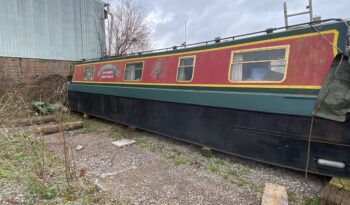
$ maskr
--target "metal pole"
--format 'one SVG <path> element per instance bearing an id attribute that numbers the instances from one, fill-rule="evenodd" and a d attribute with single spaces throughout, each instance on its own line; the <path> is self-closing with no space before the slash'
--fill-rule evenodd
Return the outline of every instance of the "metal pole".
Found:
<path id="1" fill-rule="evenodd" d="M 82 20 L 83 22 L 82 11 L 82 2 L 83 1 L 79 0 L 79 5 L 80 21 L 80 34 L 81 50 L 81 56 L 83 60 L 84 58 L 84 46 L 83 31 L 83 24 Z"/>
<path id="2" fill-rule="evenodd" d="M 110 20 L 108 35 L 108 56 L 111 56 L 111 49 L 112 39 L 112 35 L 114 23 L 114 17 L 112 13 L 110 11 L 110 4 L 107 4 L 107 12 L 110 16 L 111 17 Z"/>
<path id="3" fill-rule="evenodd" d="M 185 20 L 185 45 L 187 41 L 187 32 L 186 34 L 187 30 L 186 28 L 187 26 L 187 20 Z"/>
<path id="4" fill-rule="evenodd" d="M 284 7 L 284 15 L 285 23 L 285 27 L 288 27 L 288 20 L 287 7 L 287 3 L 285 2 L 283 3 Z"/>
<path id="5" fill-rule="evenodd" d="M 312 0 L 309 0 L 309 8 L 310 18 L 310 22 L 313 22 L 313 13 Z"/>

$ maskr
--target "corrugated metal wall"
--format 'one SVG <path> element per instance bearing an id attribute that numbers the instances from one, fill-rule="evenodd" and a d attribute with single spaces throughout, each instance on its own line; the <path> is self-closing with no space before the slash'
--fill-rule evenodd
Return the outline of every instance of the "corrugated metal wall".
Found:
<path id="1" fill-rule="evenodd" d="M 65 60 L 79 60 L 83 59 L 96 58 L 101 56 L 101 45 L 104 40 L 103 33 L 104 27 L 103 23 L 104 9 L 104 3 L 99 0 L 0 0 L 0 56 L 50 59 Z"/>

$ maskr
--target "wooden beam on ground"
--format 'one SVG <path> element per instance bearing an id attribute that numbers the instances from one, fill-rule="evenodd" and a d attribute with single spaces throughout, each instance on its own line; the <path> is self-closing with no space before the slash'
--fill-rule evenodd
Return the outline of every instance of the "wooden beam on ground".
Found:
<path id="1" fill-rule="evenodd" d="M 53 122 L 55 121 L 55 117 L 53 116 L 41 116 L 39 117 L 27 118 L 21 119 L 10 121 L 7 123 L 5 123 L 9 125 L 10 126 L 23 126 L 38 125 Z"/>
<path id="2" fill-rule="evenodd" d="M 63 131 L 67 131 L 82 128 L 83 126 L 83 122 L 81 121 L 77 121 L 75 122 L 71 122 L 59 124 L 50 125 L 46 125 L 39 127 L 37 127 L 37 131 L 42 133 L 45 134 L 51 134 L 59 132 L 62 130 Z"/>
<path id="3" fill-rule="evenodd" d="M 268 183 L 265 183 L 265 186 L 262 199 L 261 205 L 288 205 L 288 198 L 287 194 L 286 189 L 285 187 L 280 185 Z"/>

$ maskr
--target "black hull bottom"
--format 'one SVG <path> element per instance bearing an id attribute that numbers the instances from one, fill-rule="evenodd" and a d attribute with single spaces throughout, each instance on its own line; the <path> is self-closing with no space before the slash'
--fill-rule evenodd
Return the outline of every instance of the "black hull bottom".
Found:
<path id="1" fill-rule="evenodd" d="M 69 95 L 70 109 L 101 118 L 133 126 L 170 137 L 200 145 L 204 145 L 223 152 L 267 163 L 299 170 L 305 171 L 308 145 L 308 136 L 310 125 L 310 118 L 267 113 L 262 113 L 230 109 L 173 103 L 96 94 L 70 91 Z M 339 123 L 317 118 L 315 120 L 311 144 L 309 172 L 324 175 L 350 178 L 350 128 L 349 123 Z M 345 168 L 337 168 L 317 164 L 317 159 L 325 159 L 345 163 Z"/>

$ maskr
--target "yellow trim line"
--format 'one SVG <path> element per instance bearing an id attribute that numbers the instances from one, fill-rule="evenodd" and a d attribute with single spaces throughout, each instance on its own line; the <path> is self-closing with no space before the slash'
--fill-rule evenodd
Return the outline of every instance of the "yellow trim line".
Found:
<path id="1" fill-rule="evenodd" d="M 230 84 L 182 84 L 154 83 L 140 83 L 120 82 L 107 82 L 87 81 L 74 81 L 74 83 L 95 84 L 105 84 L 116 85 L 114 84 L 123 85 L 138 85 L 159 86 L 180 86 L 185 87 L 183 86 L 189 87 L 193 86 L 194 87 L 216 87 L 235 88 L 276 88 L 297 89 L 320 89 L 321 87 L 322 86 L 306 85 L 244 85 L 238 84 L 234 85 Z"/>

